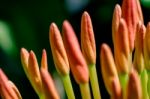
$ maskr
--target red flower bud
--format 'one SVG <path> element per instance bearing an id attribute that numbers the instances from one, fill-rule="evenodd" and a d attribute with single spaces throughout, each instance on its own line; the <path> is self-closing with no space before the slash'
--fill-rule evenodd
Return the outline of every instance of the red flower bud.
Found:
<path id="1" fill-rule="evenodd" d="M 63 39 L 64 43 L 68 58 L 70 64 L 71 70 L 75 79 L 78 84 L 83 83 L 87 83 L 89 80 L 89 74 L 87 65 L 85 60 L 80 49 L 80 47 L 76 36 L 74 31 L 72 27 L 68 21 L 64 21 L 63 26 L 62 33 L 63 31 Z"/>

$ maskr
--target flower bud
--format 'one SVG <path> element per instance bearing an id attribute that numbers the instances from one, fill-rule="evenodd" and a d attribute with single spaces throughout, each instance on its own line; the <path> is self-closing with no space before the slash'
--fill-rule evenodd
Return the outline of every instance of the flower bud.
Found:
<path id="1" fill-rule="evenodd" d="M 102 74 L 106 88 L 107 89 L 109 94 L 112 96 L 114 96 L 113 94 L 114 92 L 112 91 L 116 89 L 113 89 L 113 85 L 112 84 L 114 79 L 115 79 L 115 83 L 119 84 L 116 86 L 119 88 L 120 88 L 119 80 L 116 68 L 113 57 L 111 50 L 107 44 L 102 44 L 101 49 L 100 55 L 101 67 Z M 117 89 L 116 91 L 119 90 L 121 89 Z"/>
<path id="2" fill-rule="evenodd" d="M 47 56 L 46 51 L 47 50 L 43 49 L 42 54 L 41 64 L 41 68 L 48 69 Z"/>
<path id="3" fill-rule="evenodd" d="M 115 51 L 115 61 L 118 73 L 127 73 L 129 72 L 129 68 L 132 66 L 129 65 L 130 59 L 129 61 L 130 57 L 129 44 L 128 36 L 128 32 L 126 24 L 124 20 L 122 18 L 119 23 L 118 32 L 116 33 L 115 42 L 116 45 L 114 49 Z"/>
<path id="4" fill-rule="evenodd" d="M 146 30 L 144 25 L 140 22 L 137 24 L 136 31 L 135 46 L 134 62 L 135 69 L 139 72 L 139 73 L 143 71 L 144 67 L 144 42 L 145 34 Z"/>
<path id="5" fill-rule="evenodd" d="M 28 72 L 27 72 L 29 76 L 28 75 L 29 80 L 31 83 L 31 84 L 39 96 L 40 95 L 42 94 L 42 85 L 40 73 L 38 63 L 35 55 L 33 51 L 30 51 L 29 55 L 28 66 Z"/>
<path id="6" fill-rule="evenodd" d="M 72 27 L 68 21 L 64 21 L 63 24 L 63 30 L 62 28 L 63 35 L 63 39 L 64 43 L 68 58 L 70 64 L 71 70 L 75 79 L 78 84 L 85 83 L 87 83 L 89 80 L 89 74 L 87 65 L 85 60 L 80 49 L 80 47 L 76 36 L 74 31 Z"/>
<path id="7" fill-rule="evenodd" d="M 51 37 L 49 37 L 51 48 L 54 61 L 57 71 L 62 75 L 64 75 L 68 74 L 70 70 L 69 65 L 69 64 L 65 48 L 64 47 L 63 41 L 59 31 L 55 23 L 53 23 L 50 25 L 50 29 L 49 36 Z"/>
<path id="8" fill-rule="evenodd" d="M 116 4 L 113 14 L 112 25 L 112 36 L 114 47 L 115 45 L 115 40 L 114 42 L 116 35 L 116 34 L 118 30 L 119 23 L 121 18 L 122 13 L 120 5 Z"/>
<path id="9" fill-rule="evenodd" d="M 20 54 L 21 56 L 21 62 L 24 70 L 28 78 L 29 75 L 28 74 L 28 63 L 29 53 L 25 48 L 21 48 Z"/>
<path id="10" fill-rule="evenodd" d="M 81 43 L 82 51 L 87 63 L 90 64 L 95 64 L 96 62 L 96 48 L 94 35 L 93 28 L 90 16 L 89 15 L 87 12 L 84 12 L 82 16 L 81 23 Z"/>

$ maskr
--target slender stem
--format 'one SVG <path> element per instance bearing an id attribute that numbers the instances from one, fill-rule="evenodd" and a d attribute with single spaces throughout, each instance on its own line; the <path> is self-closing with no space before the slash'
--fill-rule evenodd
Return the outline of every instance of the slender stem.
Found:
<path id="1" fill-rule="evenodd" d="M 128 74 L 119 74 L 119 78 L 122 89 L 123 93 L 123 99 L 126 99 L 126 91 L 128 79 Z"/>
<path id="2" fill-rule="evenodd" d="M 75 99 L 74 91 L 73 90 L 72 85 L 69 74 L 68 74 L 64 76 L 61 76 L 65 90 L 68 97 L 68 99 Z"/>
<path id="3" fill-rule="evenodd" d="M 95 64 L 91 64 L 87 67 L 89 67 L 90 79 L 90 81 L 91 85 L 94 98 L 95 99 L 101 99 L 101 96 L 98 82 L 97 73 Z"/>
<path id="4" fill-rule="evenodd" d="M 140 75 L 141 84 L 142 90 L 142 99 L 149 99 L 148 92 L 148 88 L 147 90 L 148 86 L 147 88 L 148 80 L 148 76 L 146 70 L 143 70 Z"/>
<path id="5" fill-rule="evenodd" d="M 81 93 L 82 99 L 91 99 L 90 88 L 89 87 L 89 83 L 81 83 L 80 85 L 79 83 Z"/>
<path id="6" fill-rule="evenodd" d="M 148 79 L 147 88 L 148 94 L 150 98 L 150 71 L 148 69 L 147 71 Z"/>

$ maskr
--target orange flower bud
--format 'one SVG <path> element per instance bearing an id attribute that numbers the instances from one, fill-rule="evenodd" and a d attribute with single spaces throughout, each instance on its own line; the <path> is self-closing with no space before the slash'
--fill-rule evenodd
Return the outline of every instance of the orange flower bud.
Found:
<path id="1" fill-rule="evenodd" d="M 119 73 L 128 73 L 129 71 L 129 66 L 130 68 L 129 63 L 130 54 L 129 47 L 128 32 L 126 24 L 124 20 L 122 19 L 120 19 L 118 30 L 118 32 L 116 34 L 115 41 L 116 41 L 115 43 L 116 45 L 114 49 L 115 51 L 115 61 L 118 72 Z"/>
<path id="2" fill-rule="evenodd" d="M 58 29 L 55 23 L 53 23 L 50 25 L 50 29 L 49 36 L 51 37 L 49 37 L 51 48 L 54 61 L 57 71 L 62 75 L 64 75 L 68 74 L 70 70 L 69 65 L 69 64 L 66 52 L 64 46 L 62 38 Z"/>
<path id="3" fill-rule="evenodd" d="M 43 48 L 42 55 L 41 64 L 41 68 L 48 69 L 47 58 L 46 50 L 44 49 Z"/>
<path id="4" fill-rule="evenodd" d="M 142 99 L 142 90 L 141 92 L 142 88 L 141 90 L 141 85 L 139 76 L 135 70 L 133 70 L 129 76 L 129 79 L 127 87 L 127 98 L 125 99 Z"/>
<path id="5" fill-rule="evenodd" d="M 2 70 L 1 68 L 0 71 L 0 94 L 2 98 L 3 99 L 22 99 L 20 94 L 19 91 L 17 93 L 16 90 L 14 90 L 12 86 L 9 82 L 8 78 L 7 77 Z M 17 89 L 16 86 L 15 88 Z"/>
<path id="6" fill-rule="evenodd" d="M 43 86 L 43 90 L 45 97 L 44 99 L 60 99 L 60 98 L 56 89 L 53 81 L 52 78 L 47 69 L 41 68 L 40 71 L 42 82 Z"/>
<path id="7" fill-rule="evenodd" d="M 145 68 L 148 70 L 150 70 L 150 44 L 149 46 L 150 42 L 150 39 L 149 41 L 150 37 L 150 21 L 147 26 L 146 31 L 144 42 L 144 56 L 145 64 Z"/>
<path id="8" fill-rule="evenodd" d="M 144 50 L 143 52 L 144 48 L 143 50 L 144 46 L 144 42 L 145 34 L 146 30 L 144 25 L 140 22 L 137 24 L 136 31 L 135 46 L 134 62 L 135 69 L 139 72 L 139 73 L 143 71 L 144 67 Z"/>
<path id="9" fill-rule="evenodd" d="M 122 13 L 120 5 L 116 4 L 113 14 L 112 25 L 112 37 L 114 45 L 115 47 L 115 42 L 114 44 L 115 40 L 114 42 L 116 35 L 116 34 L 118 30 L 119 23 L 121 18 Z"/>
<path id="10" fill-rule="evenodd" d="M 135 37 L 136 26 L 139 21 L 142 21 L 143 23 L 143 17 L 140 5 L 139 0 L 123 0 L 122 7 L 122 16 L 125 20 L 127 24 L 129 37 L 129 41 L 130 51 L 133 51 L 134 47 L 134 43 Z"/>
<path id="11" fill-rule="evenodd" d="M 84 12 L 82 16 L 81 23 L 81 43 L 82 51 L 87 63 L 90 64 L 95 64 L 96 62 L 96 48 L 94 35 L 93 28 L 90 16 L 89 15 L 87 12 Z"/>
<path id="12" fill-rule="evenodd" d="M 31 83 L 33 87 L 39 96 L 40 95 L 42 94 L 42 85 L 40 73 L 38 63 L 35 55 L 33 51 L 30 51 L 29 55 L 28 66 L 28 72 L 27 72 L 29 76 L 28 75 L 29 80 Z"/>
<path id="13" fill-rule="evenodd" d="M 39 69 L 38 63 L 35 55 L 33 51 L 32 50 L 29 54 L 28 51 L 24 48 L 22 48 L 21 51 L 21 60 L 23 67 L 24 70 L 28 78 L 31 83 L 31 84 L 35 90 L 38 95 L 41 95 L 42 93 L 42 86 L 40 74 Z"/>
<path id="14" fill-rule="evenodd" d="M 119 80 L 116 68 L 113 57 L 111 50 L 107 44 L 102 44 L 101 49 L 100 55 L 101 67 L 102 74 L 106 88 L 107 89 L 109 94 L 112 96 L 113 96 L 114 91 L 113 93 L 114 88 L 113 90 L 113 86 L 112 84 L 114 79 L 115 79 L 115 83 L 119 84 L 116 86 L 119 88 L 121 88 L 119 82 Z M 120 89 L 116 89 L 116 91 L 118 90 Z"/>
<path id="15" fill-rule="evenodd" d="M 24 70 L 27 76 L 29 76 L 28 73 L 28 61 L 29 55 L 28 51 L 24 48 L 21 48 L 20 54 L 21 56 L 21 62 Z"/>
<path id="16" fill-rule="evenodd" d="M 78 84 L 83 83 L 87 83 L 89 80 L 89 74 L 87 65 L 85 60 L 80 49 L 80 47 L 76 36 L 74 31 L 72 27 L 68 21 L 64 21 L 63 24 L 63 30 L 62 28 L 63 35 L 63 39 L 64 43 L 68 58 L 70 64 L 71 70 L 75 79 Z"/>

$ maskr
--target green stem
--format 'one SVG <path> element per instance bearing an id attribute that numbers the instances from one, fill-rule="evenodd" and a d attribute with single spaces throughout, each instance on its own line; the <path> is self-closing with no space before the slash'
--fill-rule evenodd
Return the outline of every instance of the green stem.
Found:
<path id="1" fill-rule="evenodd" d="M 141 84 L 142 90 L 142 99 L 149 99 L 148 92 L 148 88 L 147 90 L 148 86 L 147 88 L 148 80 L 148 76 L 146 70 L 143 70 L 140 75 Z"/>
<path id="2" fill-rule="evenodd" d="M 122 91 L 123 95 L 123 99 L 126 99 L 126 91 L 128 79 L 128 74 L 119 74 L 119 78 L 122 89 L 123 93 Z"/>
<path id="3" fill-rule="evenodd" d="M 68 74 L 64 76 L 61 76 L 65 90 L 68 97 L 68 99 L 75 99 L 75 96 L 73 90 L 72 85 L 69 74 Z"/>
<path id="4" fill-rule="evenodd" d="M 91 97 L 89 85 L 88 83 L 81 83 L 80 85 L 79 83 L 81 93 L 82 99 L 91 99 Z"/>
<path id="5" fill-rule="evenodd" d="M 150 71 L 148 69 L 147 71 L 148 79 L 147 88 L 148 94 L 150 98 Z"/>
<path id="6" fill-rule="evenodd" d="M 97 73 L 95 64 L 91 64 L 87 67 L 89 67 L 90 79 L 90 81 L 91 85 L 94 98 L 95 99 L 101 99 L 101 96 L 98 82 Z"/>

